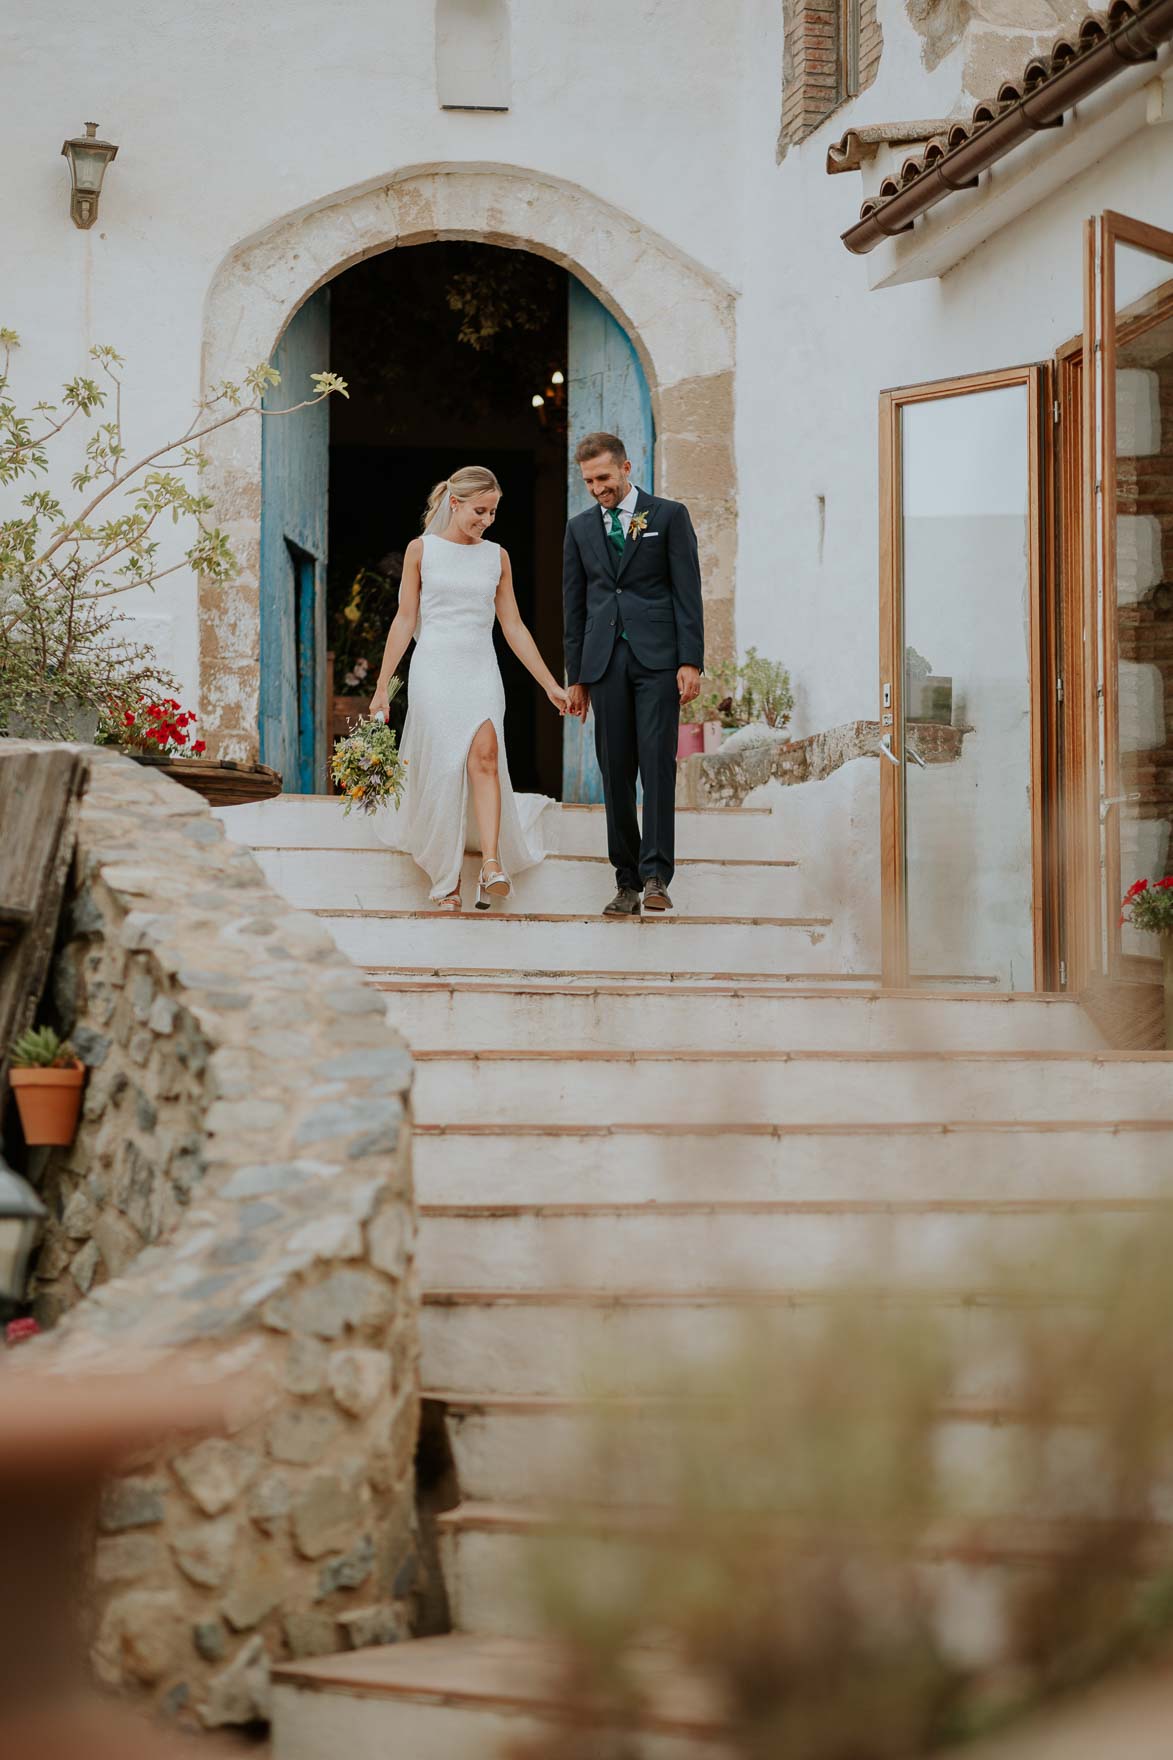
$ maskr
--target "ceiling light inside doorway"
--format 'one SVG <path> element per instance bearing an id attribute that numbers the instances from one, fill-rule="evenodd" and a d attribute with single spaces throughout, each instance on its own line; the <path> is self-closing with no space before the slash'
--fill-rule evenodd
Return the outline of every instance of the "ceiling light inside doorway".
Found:
<path id="1" fill-rule="evenodd" d="M 555 370 L 551 376 L 551 382 L 555 385 L 560 385 L 564 383 L 564 373 L 560 370 Z"/>
<path id="2" fill-rule="evenodd" d="M 536 409 L 542 407 L 545 401 L 544 397 L 540 394 L 534 394 L 531 400 L 532 407 Z"/>

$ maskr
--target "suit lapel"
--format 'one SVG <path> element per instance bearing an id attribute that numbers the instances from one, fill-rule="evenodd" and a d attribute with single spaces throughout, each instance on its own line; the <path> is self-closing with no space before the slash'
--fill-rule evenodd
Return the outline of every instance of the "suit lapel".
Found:
<path id="1" fill-rule="evenodd" d="M 617 579 L 621 578 L 629 564 L 633 554 L 643 540 L 639 538 L 633 540 L 629 533 L 622 555 L 618 560 Z M 654 504 L 653 498 L 641 489 L 638 493 L 636 506 L 634 511 L 636 515 L 645 512 L 649 513 Z"/>
<path id="2" fill-rule="evenodd" d="M 602 510 L 597 505 L 588 511 L 588 528 L 594 545 L 611 576 L 615 576 L 618 559 L 618 554 L 606 535 Z"/>

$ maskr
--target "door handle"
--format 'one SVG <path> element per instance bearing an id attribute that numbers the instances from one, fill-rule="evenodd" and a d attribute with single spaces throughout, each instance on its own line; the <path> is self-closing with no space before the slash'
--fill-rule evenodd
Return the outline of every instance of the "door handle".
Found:
<path id="1" fill-rule="evenodd" d="M 1106 821 L 1109 810 L 1114 806 L 1121 804 L 1135 802 L 1141 800 L 1141 791 L 1136 791 L 1131 793 L 1100 799 L 1099 813 L 1101 824 Z"/>
<path id="2" fill-rule="evenodd" d="M 911 758 L 916 764 L 923 768 L 927 768 L 927 764 L 912 744 L 906 740 L 905 752 L 907 756 Z"/>
<path id="3" fill-rule="evenodd" d="M 878 750 L 880 755 L 897 767 L 900 767 L 901 759 L 891 750 L 891 733 L 884 733 L 880 738 Z"/>

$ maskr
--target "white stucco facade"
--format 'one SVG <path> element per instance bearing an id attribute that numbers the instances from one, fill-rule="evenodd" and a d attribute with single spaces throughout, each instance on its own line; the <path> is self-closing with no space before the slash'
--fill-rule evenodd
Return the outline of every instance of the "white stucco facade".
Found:
<path id="1" fill-rule="evenodd" d="M 786 661 L 795 680 L 799 734 L 875 714 L 877 634 L 877 399 L 880 388 L 1050 356 L 1082 323 L 1082 220 L 1109 206 L 1173 227 L 1173 103 L 1149 103 L 1143 125 L 1111 153 L 939 278 L 871 291 L 868 263 L 845 252 L 838 235 L 858 215 L 860 176 L 825 174 L 826 145 L 852 122 L 947 115 L 966 106 L 977 38 L 997 13 L 975 3 L 971 31 L 929 72 L 902 0 L 880 5 L 884 50 L 876 84 L 778 162 L 783 20 L 780 0 L 566 1 L 510 0 L 507 111 L 445 110 L 438 99 L 434 4 L 291 0 L 276 13 L 211 0 L 198 9 L 163 0 L 149 20 L 123 0 L 99 10 L 64 0 L 49 12 L 10 13 L 3 31 L 8 94 L 0 124 L 5 170 L 0 320 L 22 334 L 14 388 L 31 402 L 82 367 L 88 345 L 108 341 L 128 357 L 126 397 L 131 448 L 185 427 L 205 370 L 234 354 L 234 323 L 252 350 L 273 344 L 288 312 L 272 291 L 271 254 L 311 235 L 326 254 L 278 276 L 283 291 L 316 286 L 379 239 L 349 219 L 412 168 L 456 166 L 568 192 L 562 224 L 581 190 L 588 230 L 606 213 L 611 233 L 587 264 L 598 291 L 629 322 L 646 361 L 650 324 L 673 381 L 732 370 L 736 639 Z M 181 572 L 135 609 L 195 704 L 200 697 L 197 583 Z M 76 231 L 68 217 L 67 171 L 57 148 L 90 117 L 119 145 L 93 231 Z M 713 335 L 709 310 L 681 293 L 687 280 L 728 292 L 729 334 Z M 1008 64 L 1059 25 L 1039 0 L 1028 32 L 1011 33 Z M 674 481 L 695 509 L 706 489 L 679 464 Z M 235 313 L 223 300 L 225 265 L 246 263 L 234 282 Z M 302 219 L 329 208 L 331 228 L 297 230 Z M 249 306 L 249 249 L 265 264 Z M 507 237 L 523 241 L 515 212 Z"/>

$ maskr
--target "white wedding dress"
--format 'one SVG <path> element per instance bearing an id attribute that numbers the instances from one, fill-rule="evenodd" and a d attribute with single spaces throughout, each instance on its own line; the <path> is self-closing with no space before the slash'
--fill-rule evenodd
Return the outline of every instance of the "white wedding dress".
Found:
<path id="1" fill-rule="evenodd" d="M 512 794 L 505 751 L 503 686 L 493 644 L 495 598 L 501 575 L 500 545 L 488 540 L 466 545 L 427 533 L 422 541 L 420 613 L 409 676 L 408 707 L 401 750 L 408 765 L 402 805 L 382 808 L 373 827 L 380 841 L 409 853 L 431 880 L 431 897 L 436 901 L 457 890 L 466 846 L 475 848 L 476 826 L 469 826 L 467 758 L 474 735 L 487 720 L 493 724 L 498 741 L 501 802 L 499 858 L 510 877 L 543 859 L 545 852 L 538 821 L 550 802 L 548 797 Z"/>

